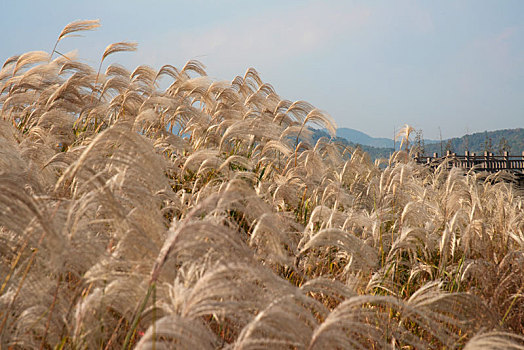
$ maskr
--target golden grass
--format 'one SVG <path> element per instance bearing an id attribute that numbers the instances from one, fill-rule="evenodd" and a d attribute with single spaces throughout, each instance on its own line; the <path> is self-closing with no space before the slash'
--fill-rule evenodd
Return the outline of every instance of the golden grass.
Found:
<path id="1" fill-rule="evenodd" d="M 405 151 L 394 153 L 383 170 L 358 150 L 346 149 L 324 138 L 312 145 L 308 126 L 313 122 L 334 132 L 335 127 L 329 116 L 305 102 L 284 100 L 252 69 L 230 82 L 211 81 L 200 62 L 190 61 L 181 70 L 167 64 L 158 71 L 143 65 L 131 72 L 113 63 L 103 74 L 65 54 L 50 60 L 48 53 L 34 52 L 9 58 L 0 72 L 0 348 L 203 348 L 431 348 L 523 348 L 524 222 L 523 201 L 509 184 L 481 182 L 476 174 L 440 168 L 433 172 L 413 162 Z M 68 24 L 56 43 L 73 32 L 97 28 L 97 20 Z M 131 43 L 111 44 L 101 57 L 100 67 L 108 54 L 136 49 Z M 164 91 L 157 90 L 157 80 L 168 77 L 172 84 Z"/>

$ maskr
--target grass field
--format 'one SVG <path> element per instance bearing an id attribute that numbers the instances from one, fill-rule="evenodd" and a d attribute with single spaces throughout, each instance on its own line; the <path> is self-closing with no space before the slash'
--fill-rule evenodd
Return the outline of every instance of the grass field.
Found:
<path id="1" fill-rule="evenodd" d="M 284 100 L 251 69 L 231 82 L 212 81 L 200 63 L 192 60 L 180 69 L 167 65 L 157 71 L 142 65 L 130 71 L 116 64 L 104 65 L 107 56 L 137 49 L 134 43 L 115 43 L 101 55 L 100 68 L 88 66 L 69 54 L 30 52 L 7 59 L 0 74 L 0 348 L 81 349 L 137 348 L 142 349 L 248 349 L 457 348 L 524 349 L 524 201 L 508 183 L 478 180 L 476 173 L 463 174 L 459 169 L 432 171 L 413 162 L 406 150 L 394 153 L 383 170 L 364 153 L 342 147 L 323 137 L 314 144 L 307 142 L 310 125 L 321 125 L 334 134 L 336 128 L 328 115 L 306 102 Z M 55 50 L 69 34 L 98 27 L 96 20 L 70 23 L 59 36 Z M 165 91 L 158 89 L 159 78 L 171 84 Z"/>

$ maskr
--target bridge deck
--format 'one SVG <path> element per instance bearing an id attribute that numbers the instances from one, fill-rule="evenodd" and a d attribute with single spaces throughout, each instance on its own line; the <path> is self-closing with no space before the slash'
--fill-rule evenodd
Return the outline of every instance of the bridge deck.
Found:
<path id="1" fill-rule="evenodd" d="M 491 153 L 485 152 L 481 156 L 474 153 L 465 152 L 465 155 L 458 155 L 455 153 L 448 152 L 446 156 L 440 158 L 436 152 L 431 156 L 422 156 L 419 154 L 415 154 L 415 160 L 419 163 L 426 164 L 432 167 L 437 167 L 443 162 L 447 162 L 447 168 L 460 167 L 468 170 L 473 169 L 476 171 L 496 172 L 505 170 L 508 171 L 514 175 L 514 181 L 518 187 L 524 190 L 524 151 L 521 156 L 509 155 L 507 151 L 501 156 L 496 156 Z"/>

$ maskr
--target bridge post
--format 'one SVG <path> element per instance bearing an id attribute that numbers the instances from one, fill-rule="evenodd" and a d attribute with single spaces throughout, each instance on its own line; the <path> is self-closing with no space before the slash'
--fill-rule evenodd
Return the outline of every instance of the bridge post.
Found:
<path id="1" fill-rule="evenodd" d="M 474 152 L 471 153 L 472 161 L 471 165 L 472 167 L 475 166 L 477 164 L 476 159 L 476 153 Z"/>
<path id="2" fill-rule="evenodd" d="M 465 167 L 469 169 L 470 167 L 470 162 L 469 151 L 466 150 L 465 153 Z"/>
<path id="3" fill-rule="evenodd" d="M 509 155 L 508 151 L 504 151 L 503 153 L 505 162 L 505 169 L 507 170 L 511 169 L 511 163 L 510 165 Z"/>

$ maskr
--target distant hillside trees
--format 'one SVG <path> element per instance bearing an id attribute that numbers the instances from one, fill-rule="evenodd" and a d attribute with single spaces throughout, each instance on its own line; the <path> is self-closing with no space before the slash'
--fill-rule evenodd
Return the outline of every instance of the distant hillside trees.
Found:
<path id="1" fill-rule="evenodd" d="M 426 155 L 433 155 L 433 153 L 444 154 L 448 151 L 463 155 L 465 151 L 478 153 L 489 152 L 502 155 L 506 151 L 512 154 L 520 155 L 524 148 L 524 128 L 519 128 L 477 133 L 464 135 L 463 137 L 431 142 L 424 139 L 422 130 L 411 130 L 410 134 L 409 148 L 416 152 Z M 354 148 L 359 147 L 370 155 L 371 159 L 384 158 L 388 158 L 390 154 L 394 152 L 393 147 L 375 147 L 352 142 L 345 138 L 340 136 L 333 139 L 338 143 Z M 326 130 L 318 129 L 312 130 L 312 141 L 316 142 L 321 137 L 331 138 Z M 403 150 L 406 146 L 406 141 L 404 141 Z"/>
<path id="2" fill-rule="evenodd" d="M 425 144 L 425 154 L 430 155 L 436 152 L 440 154 L 445 153 L 448 149 L 458 154 L 463 154 L 466 150 L 471 152 L 480 153 L 486 151 L 502 155 L 504 151 L 515 154 L 520 154 L 524 149 L 524 128 L 510 129 L 470 134 L 459 138 L 453 138 L 443 141 L 442 148 L 439 143 Z"/>
<path id="3" fill-rule="evenodd" d="M 425 154 L 425 144 L 424 140 L 423 133 L 422 129 L 417 129 L 415 132 L 415 137 L 414 144 L 415 152 L 422 154 Z"/>

